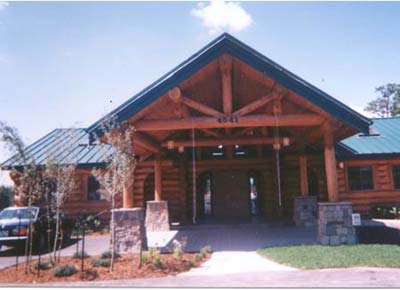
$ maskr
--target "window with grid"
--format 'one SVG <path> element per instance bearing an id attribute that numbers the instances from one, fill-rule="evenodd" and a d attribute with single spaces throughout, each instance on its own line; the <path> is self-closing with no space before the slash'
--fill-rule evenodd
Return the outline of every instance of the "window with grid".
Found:
<path id="1" fill-rule="evenodd" d="M 348 182 L 350 190 L 354 191 L 363 190 L 371 190 L 374 188 L 373 181 L 373 170 L 372 166 L 351 166 L 353 167 L 348 167 Z"/>
<path id="2" fill-rule="evenodd" d="M 396 189 L 400 189 L 400 165 L 393 165 L 392 168 L 392 172 L 394 188 Z"/>

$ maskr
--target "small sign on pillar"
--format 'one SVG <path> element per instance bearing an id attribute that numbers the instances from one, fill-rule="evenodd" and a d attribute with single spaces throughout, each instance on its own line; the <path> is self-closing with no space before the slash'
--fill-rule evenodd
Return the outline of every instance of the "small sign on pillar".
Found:
<path id="1" fill-rule="evenodd" d="M 361 217 L 359 213 L 353 213 L 352 216 L 352 225 L 355 226 L 361 226 Z"/>

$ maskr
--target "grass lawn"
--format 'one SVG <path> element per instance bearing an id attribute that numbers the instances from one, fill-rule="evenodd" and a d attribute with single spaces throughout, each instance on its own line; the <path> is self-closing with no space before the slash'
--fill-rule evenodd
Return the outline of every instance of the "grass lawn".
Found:
<path id="1" fill-rule="evenodd" d="M 307 246 L 302 246 L 274 247 L 256 250 L 260 255 L 276 262 L 293 267 L 303 269 L 339 268 L 356 267 L 392 267 L 390 268 L 400 267 L 400 246 L 392 245 L 357 245 L 335 246 L 323 246 L 315 245 Z"/>

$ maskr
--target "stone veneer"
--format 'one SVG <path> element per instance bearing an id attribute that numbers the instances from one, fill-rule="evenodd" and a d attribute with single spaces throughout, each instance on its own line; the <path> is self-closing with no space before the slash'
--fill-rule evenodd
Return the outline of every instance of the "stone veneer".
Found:
<path id="1" fill-rule="evenodd" d="M 151 232 L 162 231 L 170 231 L 169 219 L 168 206 L 168 201 L 148 201 L 146 209 L 146 216 L 145 225 L 147 230 Z"/>
<path id="2" fill-rule="evenodd" d="M 294 216 L 293 216 L 296 226 L 303 226 L 308 227 L 317 225 L 317 196 L 296 196 L 294 199 Z"/>
<path id="3" fill-rule="evenodd" d="M 120 253 L 139 253 L 142 246 L 144 250 L 147 250 L 147 239 L 145 225 L 145 212 L 144 208 L 122 208 L 112 210 L 112 214 L 114 218 L 115 226 L 115 250 Z"/>
<path id="4" fill-rule="evenodd" d="M 351 202 L 325 202 L 321 203 L 318 203 L 319 212 L 318 213 L 318 242 L 323 245 L 331 245 L 352 244 L 356 244 L 356 234 L 355 229 L 352 224 L 352 206 Z"/>

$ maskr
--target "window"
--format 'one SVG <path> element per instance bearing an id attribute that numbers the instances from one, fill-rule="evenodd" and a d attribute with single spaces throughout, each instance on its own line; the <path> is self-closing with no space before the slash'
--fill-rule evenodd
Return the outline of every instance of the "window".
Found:
<path id="1" fill-rule="evenodd" d="M 88 200 L 97 201 L 95 200 L 99 200 L 103 199 L 101 197 L 100 184 L 96 177 L 95 177 L 91 175 L 91 176 L 88 177 Z"/>
<path id="2" fill-rule="evenodd" d="M 352 167 L 348 167 L 348 181 L 350 190 L 371 190 L 374 188 L 373 183 L 373 171 L 372 166 L 356 166 Z"/>
<path id="3" fill-rule="evenodd" d="M 396 189 L 400 189 L 400 165 L 393 165 L 392 168 L 393 182 L 395 190 Z"/>

